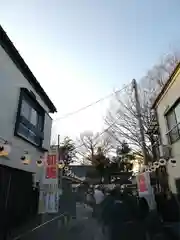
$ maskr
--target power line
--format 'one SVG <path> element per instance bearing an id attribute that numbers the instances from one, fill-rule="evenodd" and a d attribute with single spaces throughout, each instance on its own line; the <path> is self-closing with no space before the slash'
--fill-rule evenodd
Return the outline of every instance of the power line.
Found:
<path id="1" fill-rule="evenodd" d="M 96 140 L 101 136 L 107 132 L 108 132 L 108 130 L 112 128 L 114 125 L 115 124 L 116 124 L 120 117 L 120 116 L 116 119 L 114 119 L 116 120 L 112 122 L 114 123 L 112 123 L 105 129 L 94 138 L 93 140 Z M 84 144 L 84 143 L 80 144 L 79 146 L 75 147 L 75 149 L 79 148 L 85 145 Z"/>
<path id="2" fill-rule="evenodd" d="M 88 108 L 94 105 L 99 103 L 99 102 L 103 101 L 108 98 L 122 91 L 130 85 L 130 84 L 127 85 L 123 87 L 123 88 L 112 93 L 104 97 L 99 99 L 96 101 L 92 102 L 92 103 L 85 106 L 79 109 L 72 112 L 70 112 L 61 117 L 57 117 L 59 118 L 52 120 L 54 121 L 58 121 L 62 119 L 64 119 L 80 112 L 87 109 Z"/>

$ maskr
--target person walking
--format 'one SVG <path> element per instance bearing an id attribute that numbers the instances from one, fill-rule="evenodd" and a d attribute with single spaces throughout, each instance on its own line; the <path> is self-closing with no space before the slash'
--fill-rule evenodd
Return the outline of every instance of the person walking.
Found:
<path id="1" fill-rule="evenodd" d="M 130 211 L 128 206 L 124 200 L 123 196 L 118 188 L 115 188 L 111 193 L 111 198 L 109 198 L 109 204 L 107 204 L 105 209 L 104 210 L 104 217 L 105 221 L 108 226 L 109 238 L 111 240 L 120 240 L 118 239 L 125 240 L 134 239 L 134 233 L 131 237 L 132 218 L 132 215 Z"/>
<path id="2" fill-rule="evenodd" d="M 100 187 L 101 186 L 96 186 L 95 190 L 94 191 L 94 197 L 95 201 L 94 208 L 94 216 L 99 220 L 100 220 L 101 212 L 101 204 L 103 201 L 105 197 L 105 196 L 102 191 Z"/>

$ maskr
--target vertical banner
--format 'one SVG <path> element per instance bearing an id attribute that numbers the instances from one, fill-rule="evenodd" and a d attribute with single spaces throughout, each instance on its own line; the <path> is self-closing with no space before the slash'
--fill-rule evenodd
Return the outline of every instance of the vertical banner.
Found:
<path id="1" fill-rule="evenodd" d="M 149 192 L 150 184 L 150 180 L 149 173 L 147 172 L 143 172 L 145 173 L 141 173 L 137 175 L 137 182 L 139 194 L 140 193 L 148 194 Z"/>
<path id="2" fill-rule="evenodd" d="M 46 159 L 46 163 L 44 167 L 44 172 L 42 181 L 41 186 L 41 188 L 39 200 L 39 213 L 57 213 L 59 208 L 59 199 L 58 180 L 58 170 L 57 159 L 57 155 L 55 152 L 51 152 L 47 155 Z"/>
<path id="3" fill-rule="evenodd" d="M 147 201 L 150 208 L 151 209 L 155 209 L 156 205 L 156 202 L 155 201 L 153 189 L 150 182 L 150 176 L 148 172 L 143 172 L 145 173 L 141 173 L 137 175 L 137 183 L 139 195 L 139 197 L 144 197 Z"/>
<path id="4" fill-rule="evenodd" d="M 58 170 L 57 167 L 57 155 L 55 154 L 51 155 L 48 155 L 47 158 L 46 175 L 46 178 L 49 179 L 56 179 L 57 177 Z"/>
<path id="5" fill-rule="evenodd" d="M 138 183 L 139 187 L 139 192 L 147 192 L 148 190 L 148 188 L 146 178 L 144 174 L 141 174 L 137 177 L 139 178 L 138 181 L 139 185 Z"/>

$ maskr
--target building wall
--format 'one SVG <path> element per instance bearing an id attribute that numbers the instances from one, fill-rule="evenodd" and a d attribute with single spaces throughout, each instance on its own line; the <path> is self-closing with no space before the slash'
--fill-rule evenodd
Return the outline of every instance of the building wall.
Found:
<path id="1" fill-rule="evenodd" d="M 44 138 L 43 145 L 44 148 L 49 149 L 50 143 L 50 136 L 51 132 L 52 120 L 48 114 L 49 110 L 46 105 L 30 84 L 15 65 L 6 53 L 0 45 L 0 47 L 0 100 L 0 137 L 12 143 L 12 149 L 10 154 L 8 158 L 0 157 L 0 164 L 6 165 L 11 167 L 20 169 L 31 172 L 38 172 L 40 171 L 36 164 L 36 160 L 42 155 L 42 151 L 39 150 L 35 147 L 29 143 L 19 138 L 14 136 L 14 131 L 20 93 L 20 88 L 26 88 L 30 90 L 35 94 L 36 98 L 40 105 L 44 108 L 47 113 L 45 115 Z M 27 165 L 23 165 L 20 159 L 24 152 L 24 151 L 28 151 L 32 159 L 31 164 Z"/>
<path id="2" fill-rule="evenodd" d="M 157 106 L 157 111 L 160 128 L 161 137 L 162 141 L 162 144 L 167 145 L 168 143 L 168 139 L 166 135 L 167 131 L 167 127 L 166 120 L 164 116 L 165 113 L 174 103 L 180 96 L 180 71 L 178 71 L 174 78 L 174 82 L 173 80 L 170 85 L 159 101 L 158 105 Z M 169 164 L 168 167 L 169 179 L 169 183 L 173 192 L 176 193 L 175 180 L 175 179 L 180 178 L 180 140 L 177 141 L 171 145 L 172 147 L 172 154 L 177 160 L 177 166 L 172 168 Z"/>

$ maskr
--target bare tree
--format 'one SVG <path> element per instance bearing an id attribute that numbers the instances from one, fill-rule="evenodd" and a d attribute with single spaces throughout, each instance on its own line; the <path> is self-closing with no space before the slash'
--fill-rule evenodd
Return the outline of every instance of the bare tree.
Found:
<path id="1" fill-rule="evenodd" d="M 112 147 L 111 145 L 111 141 L 110 136 L 104 133 L 105 134 L 96 133 L 95 135 L 94 133 L 90 131 L 86 131 L 86 132 L 81 133 L 78 142 L 79 142 L 78 145 L 80 146 L 78 150 L 78 154 L 80 155 L 84 162 L 93 164 L 95 160 L 95 157 L 100 149 L 101 149 L 101 153 L 106 157 Z"/>
<path id="2" fill-rule="evenodd" d="M 108 131 L 109 135 L 114 139 L 117 145 L 122 143 L 122 140 L 126 140 L 131 147 L 138 152 L 142 148 L 137 116 L 135 104 L 134 95 L 131 86 L 126 88 L 124 92 L 119 94 L 117 93 L 111 104 L 112 105 L 106 117 L 105 121 L 108 126 L 111 126 Z M 141 115 L 143 123 L 144 131 L 146 133 L 152 118 L 152 114 L 151 107 L 152 103 L 159 92 L 164 85 L 177 64 L 179 59 L 179 55 L 177 54 L 170 54 L 164 57 L 158 65 L 154 66 L 140 82 L 138 91 L 139 91 L 140 100 L 141 108 Z M 153 157 L 156 158 L 156 152 L 154 148 L 154 136 L 146 134 L 145 137 L 146 147 L 149 158 Z"/>
<path id="3" fill-rule="evenodd" d="M 156 97 L 164 85 L 174 69 L 176 67 L 180 60 L 180 54 L 177 50 L 176 52 L 172 52 L 162 57 L 159 63 L 153 66 L 147 73 L 140 81 L 139 86 L 140 84 L 141 92 L 146 90 L 146 96 L 148 92 L 149 99 L 148 97 L 148 101 L 149 100 L 152 102 Z"/>

